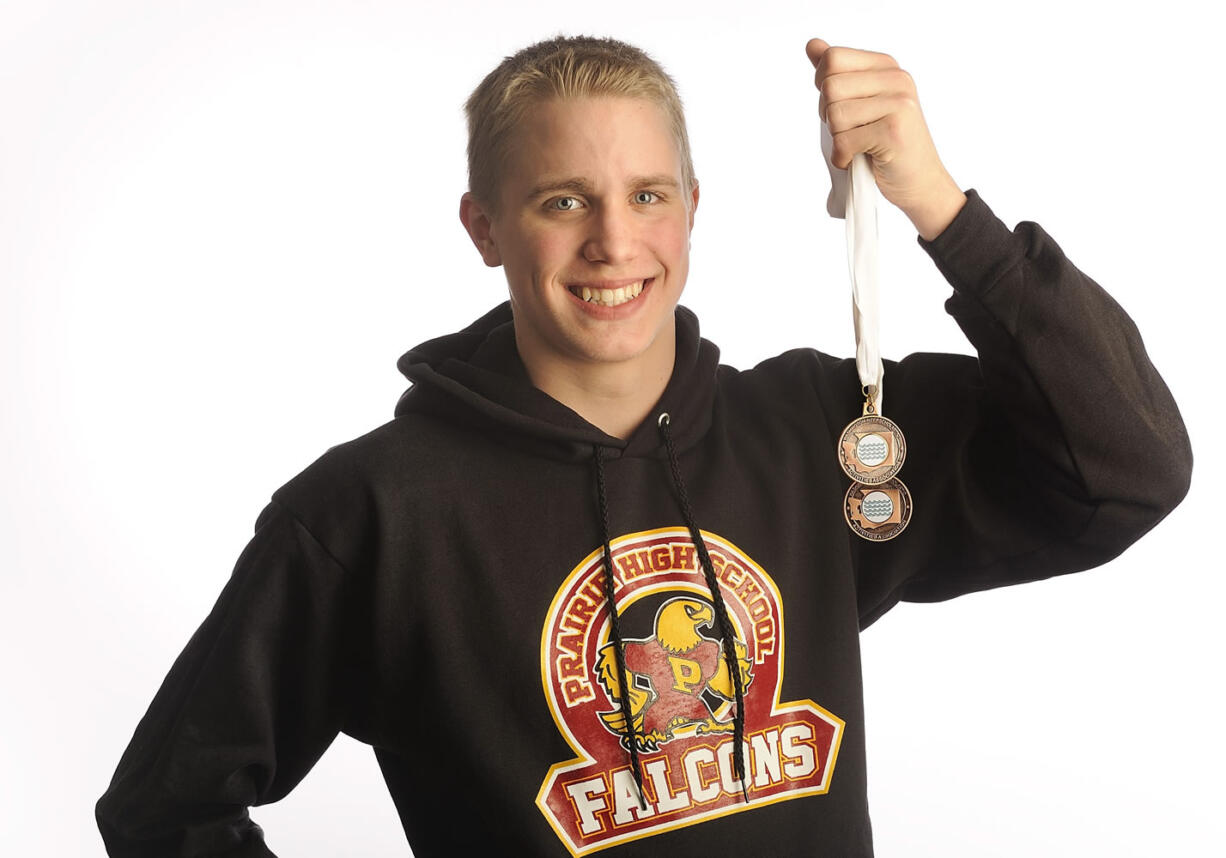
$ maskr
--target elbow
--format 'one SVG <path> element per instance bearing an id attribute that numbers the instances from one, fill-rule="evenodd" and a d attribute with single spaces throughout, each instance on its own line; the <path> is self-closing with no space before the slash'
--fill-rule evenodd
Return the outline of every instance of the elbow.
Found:
<path id="1" fill-rule="evenodd" d="M 1151 520 L 1148 529 L 1156 525 L 1174 510 L 1184 499 L 1190 490 L 1193 460 L 1190 446 L 1185 445 L 1184 449 L 1167 456 L 1160 475 L 1156 476 L 1147 490 Z"/>
<path id="2" fill-rule="evenodd" d="M 1193 464 L 1193 457 L 1190 444 L 1185 443 L 1177 456 L 1173 456 L 1168 466 L 1167 477 L 1164 481 L 1158 499 L 1162 507 L 1161 517 L 1165 517 L 1185 498 L 1189 491 L 1191 483 Z"/>
<path id="3" fill-rule="evenodd" d="M 1187 428 L 1173 401 L 1160 419 L 1154 419 L 1148 427 L 1149 441 L 1144 445 L 1146 462 L 1138 468 L 1137 492 L 1147 500 L 1153 516 L 1151 527 L 1171 513 L 1186 497 L 1190 489 L 1193 466 L 1193 453 Z"/>
<path id="4" fill-rule="evenodd" d="M 1181 503 L 1189 492 L 1193 467 L 1193 453 L 1187 428 L 1172 402 L 1168 408 L 1154 408 L 1140 412 L 1149 416 L 1130 425 L 1120 422 L 1118 429 L 1128 442 L 1125 447 L 1129 452 L 1123 457 L 1117 456 L 1113 474 L 1103 481 L 1102 488 L 1106 489 L 1102 497 L 1115 498 L 1131 509 L 1129 514 L 1140 527 L 1137 538 L 1159 523 Z"/>
<path id="5" fill-rule="evenodd" d="M 1192 455 L 1190 446 L 1186 443 L 1150 456 L 1145 468 L 1134 473 L 1127 490 L 1117 493 L 1114 499 L 1101 501 L 1090 533 L 1098 536 L 1093 541 L 1099 543 L 1110 559 L 1138 540 L 1165 519 L 1185 498 L 1190 488 L 1192 469 Z"/>
<path id="6" fill-rule="evenodd" d="M 1174 441 L 1162 445 L 1150 444 L 1145 454 L 1135 455 L 1125 464 L 1118 460 L 1112 467 L 1099 470 L 1100 478 L 1086 498 L 1095 508 L 1085 528 L 1075 540 L 1085 553 L 1082 566 L 1088 568 L 1113 560 L 1160 523 L 1184 500 L 1190 488 L 1193 458 L 1186 434 L 1179 433 Z"/>
<path id="7" fill-rule="evenodd" d="M 142 806 L 131 797 L 117 793 L 113 786 L 95 804 L 95 820 L 107 854 L 114 856 L 145 856 L 182 854 L 182 837 L 180 833 L 162 830 L 151 822 L 150 809 Z"/>
<path id="8" fill-rule="evenodd" d="M 1139 497 L 1143 498 L 1152 518 L 1150 527 L 1155 525 L 1168 515 L 1183 501 L 1190 489 L 1193 466 L 1193 455 L 1189 438 L 1185 430 L 1178 433 L 1172 441 L 1155 449 L 1145 469 L 1145 476 L 1136 487 Z"/>

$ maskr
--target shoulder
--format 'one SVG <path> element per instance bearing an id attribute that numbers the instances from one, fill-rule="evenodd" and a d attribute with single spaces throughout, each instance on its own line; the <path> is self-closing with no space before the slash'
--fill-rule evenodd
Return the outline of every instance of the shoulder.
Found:
<path id="1" fill-rule="evenodd" d="M 743 404 L 763 408 L 784 407 L 793 408 L 806 404 L 820 408 L 823 402 L 838 401 L 846 390 L 858 390 L 858 383 L 854 360 L 847 358 L 837 358 L 813 348 L 800 348 L 789 350 L 760 362 L 750 369 L 738 370 L 721 365 L 719 377 L 721 392 Z"/>
<path id="2" fill-rule="evenodd" d="M 328 489 L 352 492 L 362 491 L 378 492 L 383 484 L 399 481 L 405 476 L 417 476 L 424 470 L 430 454 L 437 454 L 438 443 L 447 434 L 434 418 L 418 414 L 405 414 L 387 422 L 357 437 L 331 446 L 277 491 L 285 500 L 304 499 L 318 495 Z"/>
<path id="3" fill-rule="evenodd" d="M 806 432 L 823 423 L 836 436 L 850 420 L 860 416 L 863 399 L 855 358 L 838 358 L 812 348 L 791 349 L 761 362 L 750 369 L 741 371 L 723 365 L 720 369 L 720 389 L 729 412 L 744 412 L 759 421 L 764 417 L 807 426 Z M 977 359 L 966 355 L 918 352 L 898 360 L 883 360 L 887 411 L 917 422 L 932 422 L 937 413 L 949 413 L 969 397 L 976 397 L 982 388 Z"/>
<path id="4" fill-rule="evenodd" d="M 839 358 L 813 348 L 795 348 L 761 361 L 752 368 L 739 373 L 749 384 L 773 384 L 802 383 L 811 384 L 828 381 L 854 371 L 854 360 L 847 358 Z"/>
<path id="5" fill-rule="evenodd" d="M 272 497 L 347 566 L 360 565 L 367 560 L 366 553 L 395 526 L 396 520 L 428 507 L 437 486 L 462 485 L 465 468 L 462 454 L 464 443 L 456 428 L 428 415 L 408 412 L 356 438 L 333 445 L 275 491 Z"/>

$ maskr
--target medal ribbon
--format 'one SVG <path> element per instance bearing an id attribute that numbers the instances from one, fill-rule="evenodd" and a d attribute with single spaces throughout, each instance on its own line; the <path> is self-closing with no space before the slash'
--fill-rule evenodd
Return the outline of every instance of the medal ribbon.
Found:
<path id="1" fill-rule="evenodd" d="M 833 140 L 826 122 L 821 122 L 822 150 L 831 176 L 832 190 L 826 206 L 829 216 L 845 218 L 858 376 L 865 393 L 864 415 L 848 424 L 835 448 L 840 464 L 852 481 L 844 498 L 843 515 L 853 533 L 869 541 L 883 541 L 895 538 L 905 529 L 911 517 L 912 502 L 907 487 L 896 475 L 905 460 L 906 445 L 900 429 L 882 414 L 884 364 L 879 351 L 878 226 L 876 211 L 878 191 L 868 154 L 855 153 L 847 170 L 837 170 L 832 164 Z"/>
<path id="2" fill-rule="evenodd" d="M 856 362 L 859 378 L 864 388 L 875 387 L 877 392 L 874 404 L 878 414 L 882 413 L 884 368 L 879 349 L 878 227 L 876 208 L 878 190 L 867 154 L 856 153 L 848 170 L 835 169 L 832 163 L 833 142 L 828 126 L 821 122 L 821 148 L 831 175 L 832 190 L 827 209 L 832 218 L 845 218 L 849 273 L 851 282 L 853 319 L 856 341 Z"/>

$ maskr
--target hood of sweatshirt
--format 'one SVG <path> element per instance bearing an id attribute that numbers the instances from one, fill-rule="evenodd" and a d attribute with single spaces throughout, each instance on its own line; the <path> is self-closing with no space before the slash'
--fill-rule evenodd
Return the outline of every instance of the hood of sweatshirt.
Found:
<path id="1" fill-rule="evenodd" d="M 696 315 L 685 307 L 676 308 L 676 357 L 672 376 L 652 414 L 627 440 L 610 436 L 565 405 L 533 386 L 516 348 L 510 301 L 500 304 L 461 331 L 426 341 L 402 355 L 396 366 L 413 384 L 399 399 L 394 413 L 398 416 L 411 411 L 426 413 L 500 435 L 504 443 L 556 458 L 573 461 L 591 460 L 593 445 L 604 448 L 608 460 L 624 456 L 664 456 L 656 419 L 661 412 L 669 412 L 674 442 L 680 451 L 696 443 L 710 427 L 719 361 L 719 348 L 701 337 Z"/>

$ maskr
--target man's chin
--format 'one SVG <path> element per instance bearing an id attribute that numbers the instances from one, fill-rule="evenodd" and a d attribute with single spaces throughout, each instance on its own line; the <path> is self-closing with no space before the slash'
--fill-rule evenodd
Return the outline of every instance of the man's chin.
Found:
<path id="1" fill-rule="evenodd" d="M 657 330 L 626 335 L 601 341 L 591 340 L 584 344 L 583 353 L 588 362 L 597 365 L 632 367 L 639 363 L 645 368 L 657 363 L 671 365 L 675 352 L 675 340 L 672 327 L 674 323 L 670 317 L 667 328 L 663 325 Z"/>

